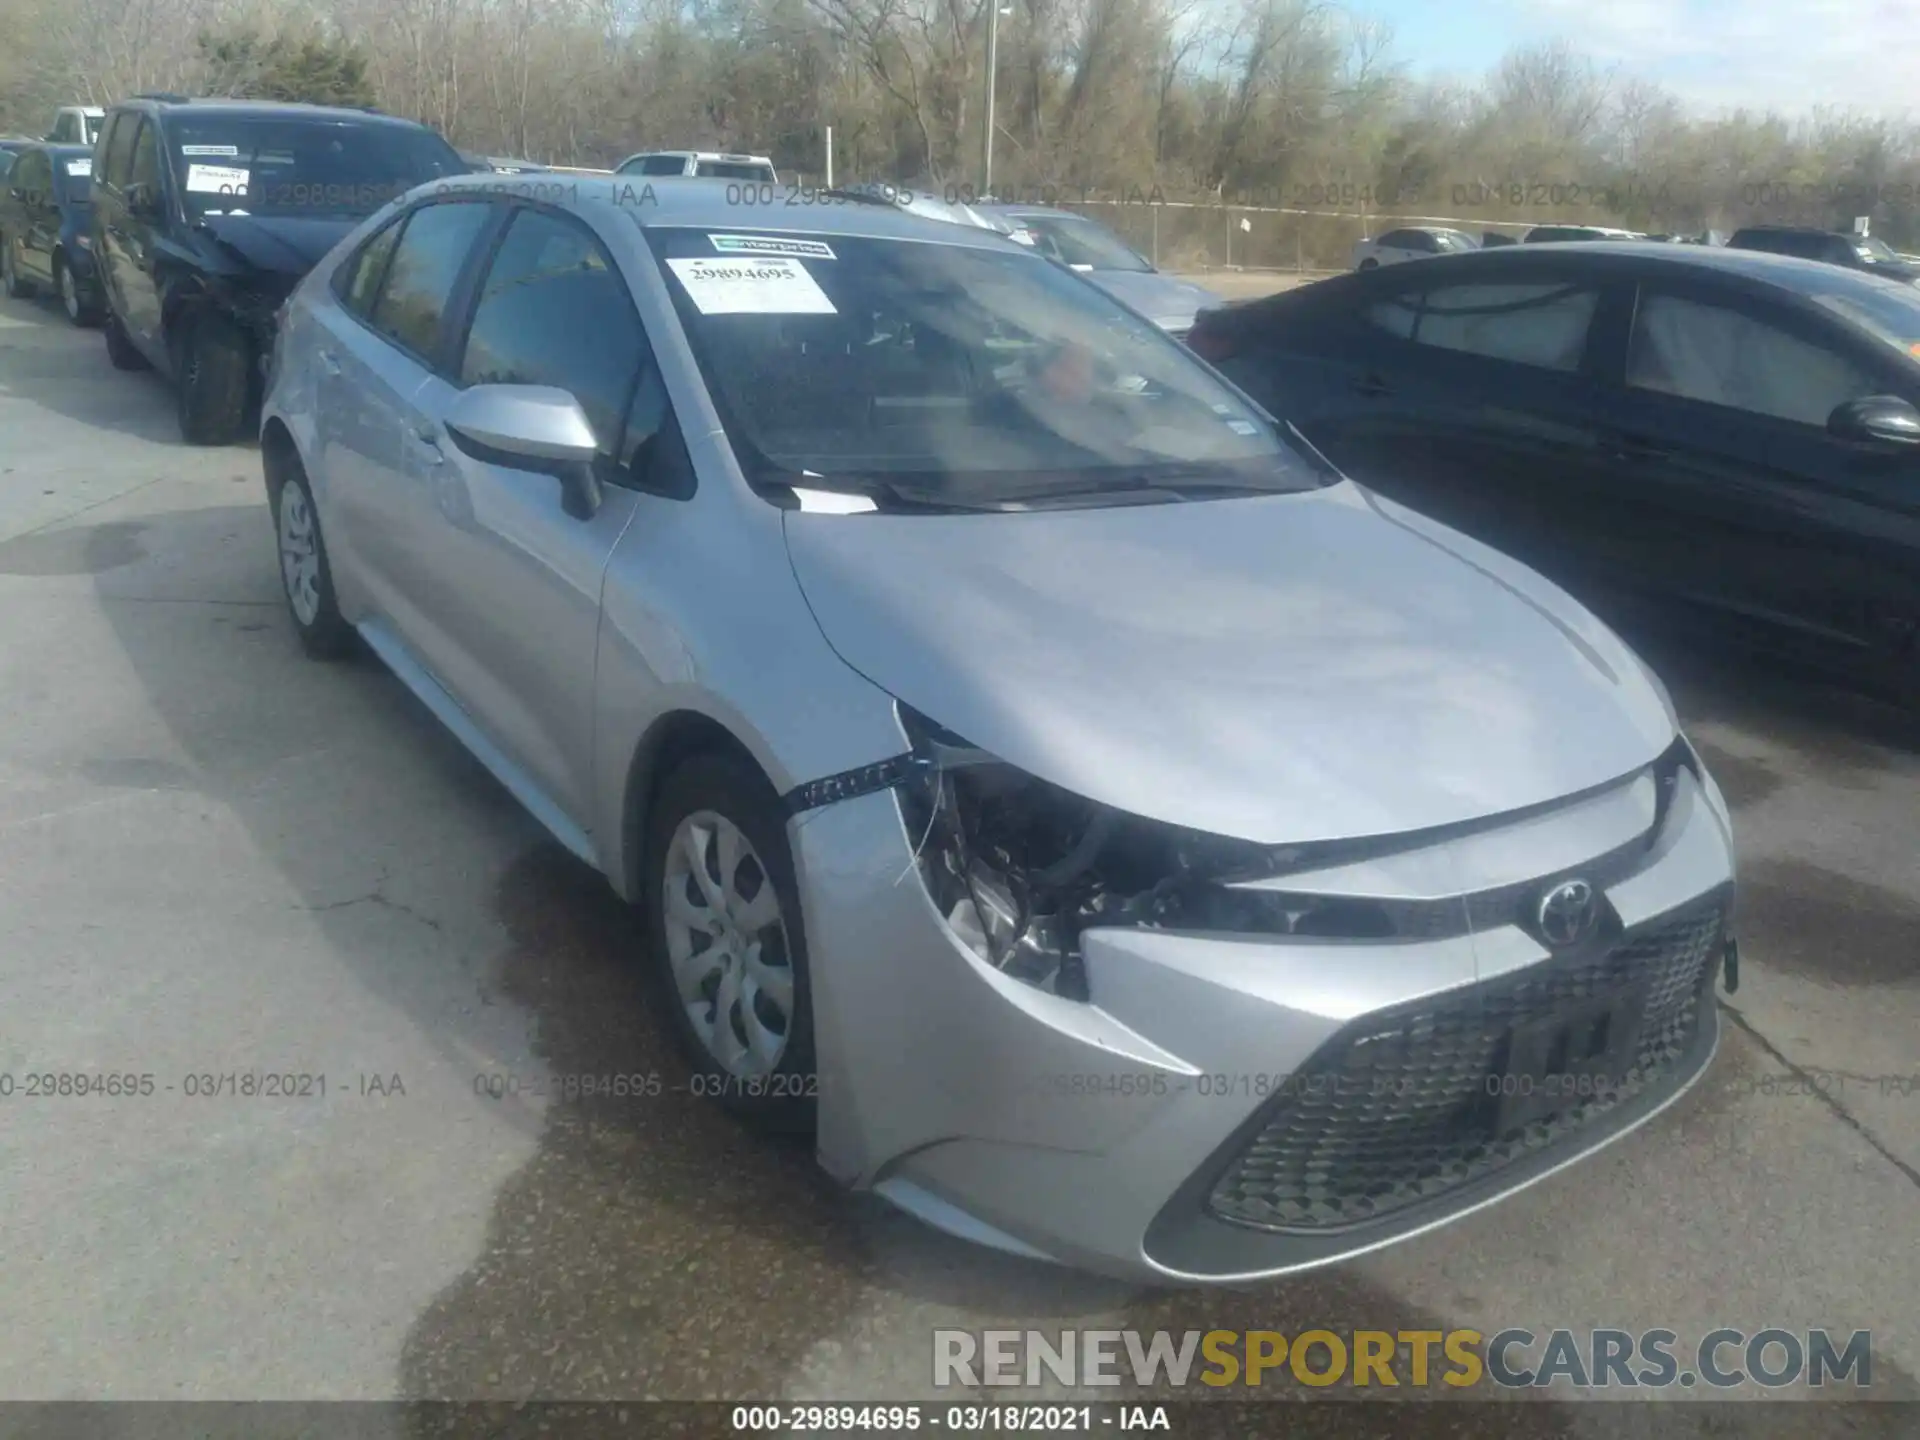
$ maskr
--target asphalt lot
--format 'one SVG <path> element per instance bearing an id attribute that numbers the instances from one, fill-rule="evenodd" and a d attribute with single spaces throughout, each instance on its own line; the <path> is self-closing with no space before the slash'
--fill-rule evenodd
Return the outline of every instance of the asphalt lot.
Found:
<path id="1" fill-rule="evenodd" d="M 183 448 L 161 383 L 111 370 L 98 333 L 73 331 L 50 304 L 0 301 L 0 1074 L 93 1071 L 154 1075 L 151 1096 L 0 1100 L 0 1398 L 930 1398 L 933 1327 L 1202 1329 L 1666 1327 L 1692 1338 L 1718 1326 L 1871 1329 L 1876 1396 L 1920 1398 L 1920 1088 L 1879 1079 L 1920 1073 L 1920 749 L 1899 717 L 1687 655 L 1661 663 L 1737 811 L 1743 870 L 1744 978 L 1713 1073 L 1680 1105 L 1606 1154 L 1446 1231 L 1347 1266 L 1241 1292 L 1142 1292 L 974 1250 L 825 1184 L 805 1152 L 751 1136 L 691 1097 L 560 1102 L 480 1096 L 474 1076 L 674 1072 L 628 916 L 371 660 L 328 668 L 302 660 L 281 602 L 256 450 Z M 189 1097 L 187 1076 L 253 1071 L 325 1075 L 324 1098 Z M 1619 1433 L 1587 1406 L 1515 1405 L 1512 1434 Z M 1911 1435 L 1911 1410 L 1865 1420 L 1807 1411 L 1799 1435 Z M 1418 1433 L 1494 1433 L 1433 1418 Z M 1382 1426 L 1350 1406 L 1356 1436 Z"/>

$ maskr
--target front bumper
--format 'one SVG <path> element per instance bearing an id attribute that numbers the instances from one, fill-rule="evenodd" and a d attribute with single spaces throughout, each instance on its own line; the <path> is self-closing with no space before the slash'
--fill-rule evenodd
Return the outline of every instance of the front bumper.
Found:
<path id="1" fill-rule="evenodd" d="M 830 1172 L 972 1240 L 1125 1278 L 1180 1283 L 1248 1281 L 1338 1261 L 1431 1229 L 1502 1198 L 1624 1135 L 1680 1096 L 1708 1067 L 1719 1035 L 1712 988 L 1734 878 L 1730 835 L 1718 793 L 1682 769 L 1661 812 L 1631 785 L 1464 844 L 1327 874 L 1327 886 L 1415 903 L 1572 873 L 1660 814 L 1652 844 L 1595 878 L 1616 929 L 1579 952 L 1553 953 L 1517 923 L 1436 938 L 1357 942 L 1114 929 L 1089 931 L 1083 941 L 1090 1002 L 1062 999 L 993 970 L 952 934 L 921 887 L 894 796 L 881 792 L 801 815 L 791 829 L 808 938 L 819 1071 L 819 1157 Z M 1476 1104 L 1511 1026 L 1627 981 L 1640 986 L 1644 1027 L 1637 1069 L 1607 1096 L 1534 1121 L 1520 1138 L 1473 1131 L 1489 1112 Z M 1354 1104 L 1332 1104 L 1312 1076 L 1384 1073 L 1373 1057 L 1356 1072 L 1354 1054 L 1388 1058 L 1400 1079 Z"/>

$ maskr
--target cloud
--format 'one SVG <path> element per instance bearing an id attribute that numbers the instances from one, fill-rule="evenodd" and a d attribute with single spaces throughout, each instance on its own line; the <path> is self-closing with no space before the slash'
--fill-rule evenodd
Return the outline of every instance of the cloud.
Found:
<path id="1" fill-rule="evenodd" d="M 1518 39 L 1561 37 L 1602 63 L 1616 63 L 1627 73 L 1660 82 L 1694 106 L 1706 110 L 1740 107 L 1800 114 L 1820 106 L 1898 117 L 1917 106 L 1914 54 L 1920 53 L 1920 5 L 1910 0 L 1504 0 Z"/>

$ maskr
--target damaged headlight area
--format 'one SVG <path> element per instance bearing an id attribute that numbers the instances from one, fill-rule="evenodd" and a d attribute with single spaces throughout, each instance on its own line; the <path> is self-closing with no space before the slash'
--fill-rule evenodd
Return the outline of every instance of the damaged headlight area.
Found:
<path id="1" fill-rule="evenodd" d="M 1213 932 L 1361 938 L 1392 935 L 1391 919 L 1370 904 L 1234 890 L 1230 882 L 1278 874 L 1316 859 L 1319 847 L 1278 847 L 1205 834 L 1122 812 L 1027 774 L 953 735 L 903 706 L 899 708 L 917 763 L 898 771 L 894 787 L 920 875 L 933 902 L 951 928 L 979 957 L 1012 976 L 1071 999 L 1089 998 L 1080 937 L 1090 928 L 1139 926 Z"/>

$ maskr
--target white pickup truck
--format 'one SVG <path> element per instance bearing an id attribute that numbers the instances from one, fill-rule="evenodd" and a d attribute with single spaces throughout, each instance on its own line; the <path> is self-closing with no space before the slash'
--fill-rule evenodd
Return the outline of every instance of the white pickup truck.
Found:
<path id="1" fill-rule="evenodd" d="M 93 145 L 97 141 L 105 118 L 105 111 L 102 107 L 73 105 L 60 107 L 57 111 L 54 125 L 44 138 L 49 143 Z"/>

